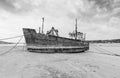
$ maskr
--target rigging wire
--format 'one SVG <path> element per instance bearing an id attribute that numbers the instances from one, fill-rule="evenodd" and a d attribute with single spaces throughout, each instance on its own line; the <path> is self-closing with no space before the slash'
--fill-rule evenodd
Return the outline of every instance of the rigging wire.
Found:
<path id="1" fill-rule="evenodd" d="M 95 46 L 95 47 L 100 49 L 106 52 L 113 53 L 110 51 L 97 46 Z"/>
<path id="2" fill-rule="evenodd" d="M 114 55 L 119 55 L 112 52 L 105 49 L 99 47 L 95 45 L 94 44 L 94 48 L 97 50 L 106 52 L 108 53 L 99 53 L 101 54 Z"/>
<path id="3" fill-rule="evenodd" d="M 112 53 L 109 51 L 99 47 L 94 44 L 94 48 L 98 49 L 96 50 L 107 52 Z"/>
<path id="4" fill-rule="evenodd" d="M 12 39 L 24 36 L 25 35 L 20 35 L 22 36 L 17 36 L 6 38 L 0 39 L 0 41 L 5 40 Z"/>
<path id="5" fill-rule="evenodd" d="M 10 52 L 12 50 L 17 47 L 17 46 L 20 42 L 22 40 L 23 36 L 21 36 L 20 40 L 10 49 L 7 51 L 0 54 L 1 55 L 3 55 Z M 17 35 L 17 37 L 18 37 L 18 36 Z M 19 37 L 20 37 L 20 36 L 19 35 Z M 13 37 L 12 36 L 12 38 L 13 38 Z"/>
<path id="6" fill-rule="evenodd" d="M 99 52 L 95 52 L 93 53 L 104 54 L 109 55 L 111 54 L 105 53 L 106 51 L 101 49 L 98 47 L 94 46 L 94 49 L 97 51 L 101 51 Z"/>

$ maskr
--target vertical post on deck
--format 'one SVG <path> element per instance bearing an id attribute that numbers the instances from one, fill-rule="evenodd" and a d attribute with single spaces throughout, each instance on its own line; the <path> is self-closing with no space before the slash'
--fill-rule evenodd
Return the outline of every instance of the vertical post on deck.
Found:
<path id="1" fill-rule="evenodd" d="M 41 27 L 39 27 L 39 34 L 41 30 Z"/>
<path id="2" fill-rule="evenodd" d="M 75 39 L 77 39 L 77 17 L 76 19 L 75 22 L 76 20 L 75 29 Z"/>
<path id="3" fill-rule="evenodd" d="M 84 35 L 84 42 L 86 39 L 86 32 Z"/>
<path id="4" fill-rule="evenodd" d="M 42 33 L 44 33 L 44 16 L 42 19 Z"/>

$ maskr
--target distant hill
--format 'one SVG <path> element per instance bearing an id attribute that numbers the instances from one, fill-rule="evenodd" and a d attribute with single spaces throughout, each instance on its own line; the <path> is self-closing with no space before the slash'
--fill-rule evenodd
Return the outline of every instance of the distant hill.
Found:
<path id="1" fill-rule="evenodd" d="M 0 44 L 13 44 L 10 42 L 0 41 Z"/>
<path id="2" fill-rule="evenodd" d="M 110 40 L 88 40 L 89 43 L 120 43 L 120 39 L 112 39 Z"/>

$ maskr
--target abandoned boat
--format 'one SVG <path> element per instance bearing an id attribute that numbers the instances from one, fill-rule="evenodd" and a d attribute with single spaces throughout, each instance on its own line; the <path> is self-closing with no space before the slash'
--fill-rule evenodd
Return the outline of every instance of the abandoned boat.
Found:
<path id="1" fill-rule="evenodd" d="M 75 31 L 71 33 L 68 34 L 72 37 L 74 38 L 70 38 L 60 37 L 58 34 L 58 30 L 53 27 L 52 28 L 49 32 L 48 30 L 46 34 L 43 32 L 44 22 L 44 18 L 42 18 L 42 32 L 40 32 L 40 27 L 39 29 L 39 33 L 37 33 L 35 29 L 25 28 L 23 28 L 23 31 L 26 43 L 27 49 L 29 52 L 33 52 L 48 53 L 70 53 L 83 52 L 87 50 L 89 50 L 89 43 L 85 41 L 85 34 L 81 33 L 82 32 L 77 32 L 77 18 L 76 20 Z"/>

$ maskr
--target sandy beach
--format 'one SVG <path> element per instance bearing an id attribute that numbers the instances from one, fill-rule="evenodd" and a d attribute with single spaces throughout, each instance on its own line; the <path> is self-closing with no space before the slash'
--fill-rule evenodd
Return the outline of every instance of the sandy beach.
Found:
<path id="1" fill-rule="evenodd" d="M 3 53 L 7 51 L 13 47 L 13 45 L 11 46 L 4 46 L 0 45 L 0 78 L 120 78 L 120 73 L 119 75 L 120 69 L 120 44 L 114 44 L 116 43 L 111 44 L 110 43 L 106 44 L 90 44 L 90 50 L 83 53 L 56 53 L 52 54 L 44 53 L 31 53 L 27 51 L 26 52 L 26 48 L 22 46 L 18 46 L 14 49 L 9 52 L 5 53 Z"/>

